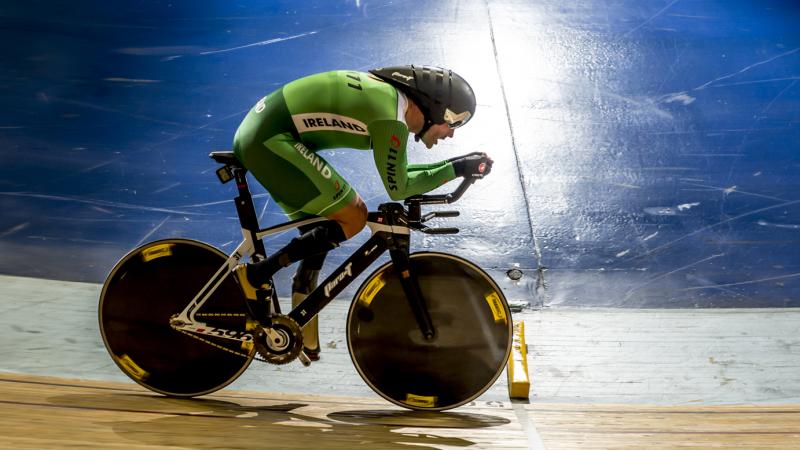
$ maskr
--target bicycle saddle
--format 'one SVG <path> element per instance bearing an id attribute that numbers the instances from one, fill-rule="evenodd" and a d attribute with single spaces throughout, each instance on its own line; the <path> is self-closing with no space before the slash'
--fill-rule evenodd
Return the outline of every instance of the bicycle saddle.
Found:
<path id="1" fill-rule="evenodd" d="M 213 159 L 217 162 L 224 165 L 229 166 L 242 167 L 241 164 L 232 151 L 214 151 L 209 154 L 209 157 Z"/>

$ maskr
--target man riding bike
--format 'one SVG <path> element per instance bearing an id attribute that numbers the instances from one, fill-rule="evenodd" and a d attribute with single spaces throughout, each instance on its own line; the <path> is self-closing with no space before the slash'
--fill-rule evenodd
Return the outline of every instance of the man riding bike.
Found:
<path id="1" fill-rule="evenodd" d="M 431 164 L 408 164 L 406 145 L 411 132 L 430 149 L 442 139 L 454 136 L 454 129 L 468 122 L 474 114 L 476 105 L 474 93 L 469 84 L 455 72 L 437 67 L 407 65 L 375 69 L 366 73 L 354 71 L 334 71 L 312 75 L 289 83 L 260 100 L 249 112 L 235 134 L 233 148 L 237 158 L 265 188 L 291 220 L 311 215 L 326 217 L 331 220 L 300 228 L 300 235 L 263 261 L 236 266 L 236 277 L 247 299 L 256 300 L 256 289 L 270 289 L 267 284 L 275 272 L 295 262 L 301 261 L 294 276 L 292 290 L 293 307 L 300 303 L 314 289 L 327 252 L 361 231 L 366 225 L 367 207 L 359 195 L 317 151 L 325 149 L 337 148 L 372 149 L 374 161 L 387 192 L 393 201 L 430 191 L 456 178 L 488 174 L 492 161 L 485 153 L 474 153 Z M 318 326 L 316 318 L 303 329 L 305 353 L 313 360 L 319 359 Z"/>

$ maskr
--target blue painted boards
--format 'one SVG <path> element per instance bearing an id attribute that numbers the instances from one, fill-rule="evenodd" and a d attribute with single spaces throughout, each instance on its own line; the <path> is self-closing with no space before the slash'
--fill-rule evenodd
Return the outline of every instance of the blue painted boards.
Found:
<path id="1" fill-rule="evenodd" d="M 800 137 L 800 7 L 789 1 L 706 1 L 540 2 L 488 1 L 147 2 L 134 3 L 31 1 L 0 7 L 0 45 L 2 49 L 0 113 L 0 273 L 98 283 L 127 250 L 148 240 L 176 236 L 205 240 L 227 251 L 241 238 L 231 201 L 234 188 L 217 183 L 208 151 L 228 148 L 238 123 L 260 96 L 301 75 L 339 68 L 363 69 L 410 62 L 450 66 L 471 81 L 480 103 L 474 121 L 432 151 L 414 143 L 413 162 L 433 161 L 482 149 L 496 160 L 494 171 L 457 205 L 463 216 L 447 222 L 463 229 L 456 237 L 416 237 L 414 248 L 451 251 L 471 259 L 497 275 L 510 297 L 525 298 L 540 306 L 705 307 L 800 306 L 800 190 L 798 184 Z M 372 208 L 387 199 L 368 152 L 337 150 L 324 155 L 348 178 Z M 265 225 L 282 221 L 280 211 L 254 182 L 258 209 Z M 366 232 L 329 257 L 328 268 L 366 239 Z M 515 262 L 526 274 L 518 283 L 501 277 Z M 291 236 L 282 234 L 267 243 L 273 249 Z M 278 282 L 287 286 L 289 271 Z"/>

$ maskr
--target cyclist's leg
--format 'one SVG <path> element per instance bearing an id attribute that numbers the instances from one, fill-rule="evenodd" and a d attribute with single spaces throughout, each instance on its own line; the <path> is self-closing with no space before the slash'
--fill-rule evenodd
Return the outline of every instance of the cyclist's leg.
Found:
<path id="1" fill-rule="evenodd" d="M 251 284 L 257 286 L 265 282 L 279 269 L 311 256 L 329 251 L 364 227 L 366 220 L 366 207 L 358 195 L 342 177 L 320 156 L 313 153 L 289 133 L 282 133 L 267 139 L 259 149 L 254 146 L 240 148 L 240 159 L 272 196 L 292 220 L 309 215 L 327 216 L 333 220 L 318 224 L 312 229 L 293 239 L 285 247 L 274 253 L 264 261 L 248 265 L 247 278 Z"/>
<path id="2" fill-rule="evenodd" d="M 317 286 L 318 277 L 327 253 L 322 253 L 302 260 L 299 264 L 293 279 L 292 290 L 292 308 L 297 307 Z M 313 361 L 318 360 L 320 351 L 318 317 L 315 317 L 305 325 L 303 329 L 303 342 L 306 355 Z M 313 225 L 299 228 L 301 233 L 310 231 L 309 227 L 313 227 Z"/>
<path id="3" fill-rule="evenodd" d="M 327 251 L 306 258 L 301 261 L 294 276 L 292 294 L 292 308 L 296 307 L 316 288 L 318 276 L 323 264 Z M 336 212 L 326 217 L 338 223 L 343 230 L 347 239 L 358 233 L 364 226 L 366 222 L 367 211 L 366 206 L 360 196 L 356 195 L 354 201 Z M 312 361 L 319 361 L 321 348 L 319 340 L 319 332 L 318 317 L 315 317 L 303 327 L 303 336 L 304 350 L 308 358 Z M 314 223 L 305 229 L 300 229 L 301 234 L 313 231 Z"/>

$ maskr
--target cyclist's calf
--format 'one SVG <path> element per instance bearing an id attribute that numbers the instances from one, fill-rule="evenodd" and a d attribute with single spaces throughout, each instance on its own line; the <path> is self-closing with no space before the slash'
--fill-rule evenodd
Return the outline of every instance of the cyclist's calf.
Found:
<path id="1" fill-rule="evenodd" d="M 312 292 L 317 286 L 318 277 L 327 253 L 312 256 L 301 261 L 293 278 L 292 288 L 292 292 L 306 295 Z"/>

